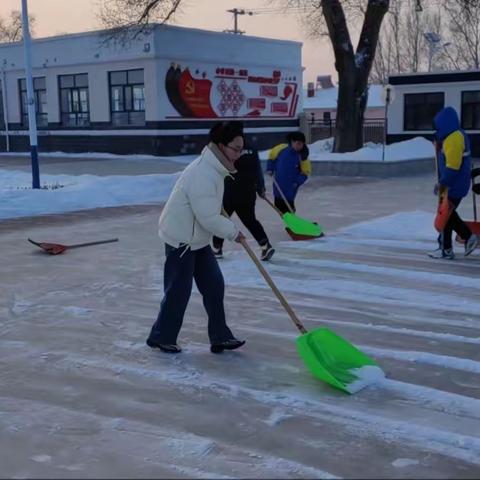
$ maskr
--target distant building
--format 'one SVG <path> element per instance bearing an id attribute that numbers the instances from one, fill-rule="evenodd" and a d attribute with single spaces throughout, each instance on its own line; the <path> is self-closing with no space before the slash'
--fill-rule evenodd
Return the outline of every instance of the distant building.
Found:
<path id="1" fill-rule="evenodd" d="M 303 93 L 303 112 L 308 120 L 314 119 L 318 121 L 324 120 L 327 121 L 336 119 L 338 92 L 338 87 L 334 86 L 330 75 L 325 76 L 318 76 L 316 83 L 310 82 Z M 385 112 L 385 105 L 381 97 L 383 86 L 379 85 L 370 85 L 367 106 L 365 113 L 365 118 L 370 119 L 380 119 L 384 118 Z"/>
<path id="2" fill-rule="evenodd" d="M 33 73 L 40 151 L 143 153 L 162 155 L 196 153 L 205 145 L 209 128 L 217 121 L 225 119 L 240 119 L 244 121 L 249 140 L 256 147 L 265 148 L 284 138 L 287 131 L 298 129 L 298 114 L 302 109 L 302 82 L 301 43 L 162 25 L 156 25 L 150 33 L 124 49 L 102 45 L 102 32 L 91 32 L 40 39 L 32 41 Z M 0 151 L 5 151 L 8 143 L 12 152 L 29 150 L 26 86 L 22 43 L 0 44 L 0 130 Z"/>
<path id="3" fill-rule="evenodd" d="M 437 112 L 447 105 L 456 109 L 461 122 L 461 126 L 470 136 L 472 154 L 476 157 L 480 157 L 480 71 L 476 70 L 470 71 L 464 71 L 429 73 L 415 73 L 389 76 L 389 82 L 394 88 L 394 100 L 389 107 L 388 116 L 388 127 L 387 140 L 389 144 L 417 136 L 423 136 L 429 139 L 433 139 L 434 128 L 433 120 Z"/>

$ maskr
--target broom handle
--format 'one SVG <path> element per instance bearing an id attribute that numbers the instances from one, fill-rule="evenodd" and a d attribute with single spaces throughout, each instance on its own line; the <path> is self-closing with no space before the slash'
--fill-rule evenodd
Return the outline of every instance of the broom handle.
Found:
<path id="1" fill-rule="evenodd" d="M 477 209 L 475 193 L 473 190 L 474 182 L 474 178 L 471 178 L 471 184 L 472 190 L 471 188 L 472 194 L 473 207 L 474 217 L 474 221 L 477 222 Z M 472 172 L 474 169 L 474 165 L 472 160 Z"/>
<path id="2" fill-rule="evenodd" d="M 290 213 L 294 214 L 294 212 L 290 204 L 286 198 L 283 192 L 277 182 L 274 175 L 272 177 L 273 182 L 280 194 L 282 198 L 290 212 Z"/>
<path id="3" fill-rule="evenodd" d="M 281 217 L 283 218 L 283 214 L 272 201 L 265 196 L 264 196 L 260 198 L 262 198 L 277 212 L 280 216 Z"/>
<path id="4" fill-rule="evenodd" d="M 258 259 L 255 254 L 250 247 L 245 239 L 241 239 L 241 243 L 244 248 L 257 267 L 260 272 L 266 281 L 277 297 L 280 302 L 287 312 L 293 322 L 298 329 L 303 334 L 307 333 L 307 331 L 290 306 L 285 298 L 282 294 L 278 289 L 270 276 Z"/>
<path id="5" fill-rule="evenodd" d="M 75 248 L 89 246 L 103 244 L 117 242 L 118 240 L 118 238 L 114 238 L 116 239 L 112 239 L 97 241 L 85 243 L 71 245 L 67 245 L 66 248 L 71 249 L 71 248 Z"/>

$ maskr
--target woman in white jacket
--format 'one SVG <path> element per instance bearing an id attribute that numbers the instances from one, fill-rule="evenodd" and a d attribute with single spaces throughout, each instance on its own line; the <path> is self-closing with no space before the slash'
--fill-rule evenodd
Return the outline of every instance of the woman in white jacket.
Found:
<path id="1" fill-rule="evenodd" d="M 194 280 L 203 298 L 203 302 L 208 315 L 208 332 L 212 353 L 220 353 L 224 350 L 232 350 L 242 346 L 245 342 L 236 339 L 226 324 L 224 306 L 224 278 L 209 244 L 213 235 L 240 242 L 244 237 L 232 221 L 221 215 L 225 176 L 235 172 L 234 163 L 241 155 L 244 147 L 243 126 L 240 122 L 228 122 L 224 126 L 217 143 L 210 143 L 202 152 L 200 156 L 185 169 L 176 183 L 159 219 L 159 236 L 165 243 L 166 260 L 164 270 L 164 294 L 157 320 L 154 324 L 147 340 L 147 345 L 167 353 L 178 353 L 182 350 L 177 344 L 177 338 L 180 331 Z"/>

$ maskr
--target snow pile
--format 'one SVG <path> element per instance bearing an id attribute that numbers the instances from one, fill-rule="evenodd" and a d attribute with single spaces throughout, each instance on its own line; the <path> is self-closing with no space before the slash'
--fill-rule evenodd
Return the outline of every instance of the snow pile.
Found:
<path id="1" fill-rule="evenodd" d="M 41 175 L 41 186 L 58 185 L 63 188 L 31 190 L 31 174 L 19 171 L 0 170 L 0 219 L 66 212 L 102 207 L 109 207 L 125 205 L 137 205 L 163 202 L 167 199 L 179 174 L 156 174 L 136 176 L 117 176 L 101 177 L 93 175 L 81 175 L 77 176 L 63 175 Z"/>
<path id="2" fill-rule="evenodd" d="M 380 383 L 385 377 L 385 372 L 377 366 L 369 365 L 356 369 L 350 369 L 349 372 L 357 377 L 355 381 L 347 385 L 346 387 L 349 393 L 352 394 L 357 392 L 368 386 Z"/>
<path id="3" fill-rule="evenodd" d="M 333 144 L 334 143 L 329 139 L 316 142 L 310 146 L 310 159 L 313 161 L 382 161 L 383 144 L 368 143 L 362 148 L 354 152 L 344 153 L 331 153 L 331 149 L 328 151 L 328 146 Z M 402 161 L 426 158 L 433 158 L 434 154 L 433 146 L 431 142 L 423 137 L 417 137 L 408 140 L 388 145 L 385 148 L 385 161 Z"/>
<path id="4" fill-rule="evenodd" d="M 311 161 L 362 161 L 377 162 L 382 160 L 383 145 L 369 142 L 365 144 L 363 148 L 353 152 L 343 153 L 332 153 L 333 145 L 333 138 L 329 138 L 317 141 L 309 145 L 310 154 L 309 157 Z M 385 152 L 384 161 L 404 161 L 428 158 L 433 158 L 434 152 L 432 142 L 420 136 L 412 139 L 388 145 L 385 146 Z M 260 159 L 264 160 L 268 159 L 269 149 L 259 152 Z"/>
<path id="5" fill-rule="evenodd" d="M 330 136 L 330 138 L 319 140 L 310 145 L 309 146 L 310 154 L 310 158 L 327 153 L 331 153 L 333 149 L 334 142 L 334 138 Z"/>

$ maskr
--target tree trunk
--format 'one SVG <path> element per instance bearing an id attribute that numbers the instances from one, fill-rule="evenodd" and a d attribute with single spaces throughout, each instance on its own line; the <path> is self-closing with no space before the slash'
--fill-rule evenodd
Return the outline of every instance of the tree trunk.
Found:
<path id="1" fill-rule="evenodd" d="M 357 81 L 355 68 L 349 73 L 339 77 L 339 87 L 337 113 L 334 147 L 334 152 L 347 152 L 357 150 L 363 146 L 363 120 L 368 94 L 365 89 L 363 93 L 357 91 L 356 87 Z"/>
<path id="2" fill-rule="evenodd" d="M 354 53 L 343 9 L 340 0 L 322 0 L 321 5 L 335 54 L 335 65 L 339 78 L 339 87 L 334 152 L 345 152 L 357 150 L 363 146 L 363 119 L 368 97 L 368 78 L 372 67 L 380 29 L 383 18 L 389 7 L 389 0 L 369 0 L 359 41 L 356 52 Z"/>

